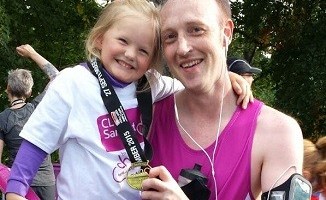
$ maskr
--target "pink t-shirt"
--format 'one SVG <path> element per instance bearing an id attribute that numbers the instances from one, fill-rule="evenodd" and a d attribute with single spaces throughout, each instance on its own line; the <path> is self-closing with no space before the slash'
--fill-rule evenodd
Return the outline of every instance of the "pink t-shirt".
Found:
<path id="1" fill-rule="evenodd" d="M 257 118 L 260 112 L 263 103 L 255 99 L 255 102 L 248 105 L 248 109 L 244 110 L 240 107 L 237 108 L 228 124 L 219 136 L 216 152 L 214 165 L 215 171 L 215 175 L 217 186 L 218 199 L 238 200 L 241 199 L 253 199 L 251 191 L 250 174 L 251 154 L 252 144 L 257 122 Z M 151 133 L 149 138 L 153 148 L 153 158 L 150 164 L 154 167 L 155 166 L 163 165 L 169 170 L 173 177 L 177 180 L 181 169 L 192 169 L 196 162 L 202 166 L 201 171 L 208 179 L 208 186 L 211 192 L 210 200 L 215 199 L 214 180 L 213 182 L 211 165 L 207 157 L 203 151 L 190 149 L 183 140 L 177 127 L 174 106 L 174 96 L 172 95 L 155 104 L 155 110 L 152 124 Z M 215 140 L 210 146 L 205 149 L 211 158 L 214 150 Z"/>

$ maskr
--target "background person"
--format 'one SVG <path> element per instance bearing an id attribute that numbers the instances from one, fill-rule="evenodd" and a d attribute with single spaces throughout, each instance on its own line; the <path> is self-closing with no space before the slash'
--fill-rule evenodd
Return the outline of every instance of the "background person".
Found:
<path id="1" fill-rule="evenodd" d="M 250 66 L 250 64 L 244 59 L 231 57 L 227 59 L 227 63 L 229 71 L 233 72 L 242 76 L 250 85 L 251 86 L 254 80 L 254 76 L 261 73 L 262 71 L 261 69 Z"/>
<path id="2" fill-rule="evenodd" d="M 6 92 L 10 103 L 10 107 L 5 109 L 4 111 L 0 113 L 0 163 L 2 155 L 3 148 L 7 148 L 9 153 L 9 160 L 7 166 L 11 167 L 20 146 L 23 140 L 19 135 L 23 127 L 45 94 L 45 90 L 31 101 L 27 102 L 26 100 L 31 96 L 33 84 L 33 80 L 31 72 L 29 70 L 21 69 L 15 69 L 8 72 L 7 88 Z M 39 169 L 31 185 L 31 186 L 38 196 L 43 200 L 50 200 L 55 198 L 55 179 L 50 155 L 47 155 Z M 39 67 L 50 79 L 50 81 L 55 77 L 58 72 L 56 68 L 39 54 L 29 45 L 22 45 L 16 48 L 18 54 L 24 57 L 29 58 L 36 62 Z"/>
<path id="3" fill-rule="evenodd" d="M 304 152 L 303 173 L 304 177 L 311 182 L 313 189 L 313 194 L 311 199 L 314 200 L 325 200 L 326 198 L 326 136 L 319 138 L 316 143 L 314 143 L 308 139 L 304 139 Z"/>

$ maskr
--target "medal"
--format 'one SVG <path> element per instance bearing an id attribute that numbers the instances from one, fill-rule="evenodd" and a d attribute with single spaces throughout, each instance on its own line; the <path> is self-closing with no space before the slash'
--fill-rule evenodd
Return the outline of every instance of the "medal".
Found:
<path id="1" fill-rule="evenodd" d="M 149 176 L 148 174 L 151 167 L 148 165 L 148 161 L 146 162 L 140 162 L 132 163 L 131 167 L 128 169 L 127 176 L 127 182 L 130 187 L 137 190 L 141 190 L 142 188 L 142 184 L 143 180 L 147 179 Z"/>

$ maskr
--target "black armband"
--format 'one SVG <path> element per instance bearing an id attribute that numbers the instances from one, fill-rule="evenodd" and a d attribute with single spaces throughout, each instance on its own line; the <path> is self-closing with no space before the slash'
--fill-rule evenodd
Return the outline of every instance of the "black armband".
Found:
<path id="1" fill-rule="evenodd" d="M 309 181 L 308 181 L 301 175 L 296 173 L 292 175 L 291 175 L 288 180 L 287 180 L 282 184 L 262 194 L 261 199 L 262 200 L 310 200 L 311 195 L 312 191 L 312 187 Z"/>

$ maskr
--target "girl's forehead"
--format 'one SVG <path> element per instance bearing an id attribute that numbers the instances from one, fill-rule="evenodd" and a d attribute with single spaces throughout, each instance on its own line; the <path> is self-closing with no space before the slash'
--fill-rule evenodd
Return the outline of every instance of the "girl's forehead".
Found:
<path id="1" fill-rule="evenodd" d="M 120 30 L 129 31 L 140 31 L 139 29 L 145 28 L 146 26 L 146 29 L 141 31 L 149 32 L 153 32 L 152 31 L 154 28 L 153 24 L 153 20 L 150 19 L 143 15 L 126 15 L 122 17 L 121 17 L 115 21 L 109 29 L 116 28 Z M 139 28 L 136 27 L 139 26 Z"/>
<path id="2" fill-rule="evenodd" d="M 155 37 L 155 31 L 153 31 L 153 23 L 147 19 L 135 17 L 132 17 L 128 16 L 130 17 L 126 17 L 119 19 L 115 24 L 114 22 L 113 26 L 108 29 L 107 34 L 112 35 L 110 34 L 119 35 L 125 37 L 130 40 L 135 41 L 141 41 L 142 45 L 147 45 L 152 46 Z"/>

